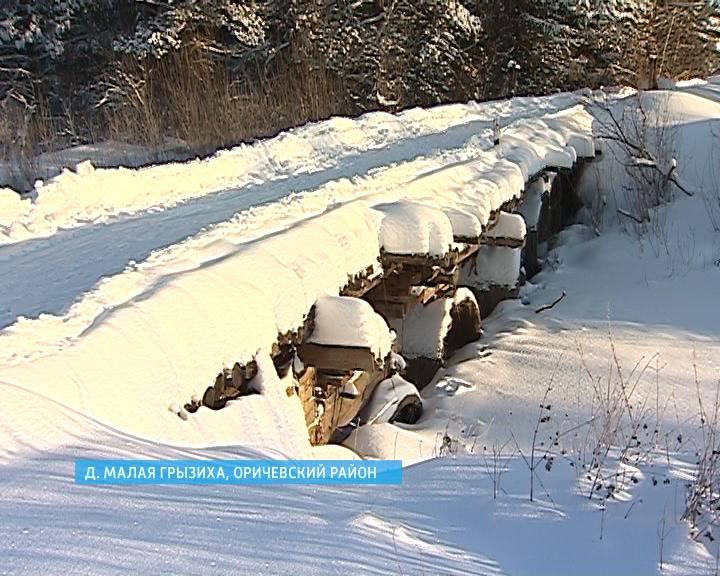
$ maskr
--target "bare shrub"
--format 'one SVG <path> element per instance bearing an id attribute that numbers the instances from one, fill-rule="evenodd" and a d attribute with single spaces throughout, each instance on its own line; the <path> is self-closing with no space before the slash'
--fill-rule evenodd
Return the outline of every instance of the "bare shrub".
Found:
<path id="1" fill-rule="evenodd" d="M 717 384 L 713 401 L 709 407 L 703 401 L 697 370 L 697 365 L 694 361 L 694 375 L 697 395 L 700 438 L 699 443 L 696 449 L 697 465 L 693 479 L 687 486 L 686 507 L 681 519 L 688 521 L 691 527 L 691 534 L 696 539 L 704 538 L 714 539 L 711 528 L 720 524 L 720 380 Z"/>
<path id="2" fill-rule="evenodd" d="M 588 426 L 584 444 L 580 450 L 579 474 L 580 488 L 589 499 L 599 498 L 603 501 L 613 498 L 617 492 L 625 489 L 637 480 L 634 475 L 637 466 L 649 461 L 659 434 L 659 383 L 656 388 L 657 396 L 654 403 L 649 402 L 649 396 L 641 397 L 637 388 L 655 362 L 657 367 L 658 357 L 654 355 L 648 359 L 644 357 L 639 360 L 630 372 L 626 374 L 616 353 L 614 344 L 611 339 L 611 355 L 605 376 L 595 376 L 585 361 L 582 348 L 578 343 L 578 351 L 581 363 L 592 389 L 592 417 Z"/>
<path id="3" fill-rule="evenodd" d="M 720 123 L 714 122 L 710 128 L 712 136 L 712 149 L 709 162 L 705 166 L 706 173 L 699 178 L 703 183 L 701 196 L 705 205 L 706 211 L 711 224 L 715 232 L 720 232 L 720 168 L 717 167 L 720 165 Z"/>
<path id="4" fill-rule="evenodd" d="M 493 499 L 497 499 L 502 488 L 502 479 L 503 475 L 508 469 L 508 463 L 514 458 L 516 453 L 514 451 L 510 452 L 506 450 L 511 440 L 508 440 L 503 443 L 494 442 L 490 451 L 487 450 L 487 447 L 483 447 L 482 456 L 483 462 L 486 472 L 492 483 L 493 489 Z"/>
<path id="5" fill-rule="evenodd" d="M 679 191 L 691 197 L 696 192 L 688 189 L 679 178 L 677 173 L 679 146 L 677 129 L 670 114 L 668 96 L 653 100 L 654 104 L 650 107 L 645 96 L 641 93 L 616 106 L 608 103 L 596 104 L 593 111 L 600 128 L 600 137 L 609 143 L 607 147 L 611 156 L 622 169 L 621 183 L 610 183 L 618 219 L 626 231 L 638 239 L 643 246 L 648 245 L 658 258 L 661 254 L 670 258 L 677 252 L 680 257 L 679 265 L 672 263 L 670 267 L 673 274 L 680 265 L 688 266 L 695 256 L 693 243 L 695 238 L 672 238 L 672 227 L 662 206 L 671 202 Z"/>
<path id="6" fill-rule="evenodd" d="M 609 148 L 615 159 L 623 167 L 627 180 L 623 187 L 623 195 L 619 198 L 618 211 L 637 225 L 639 232 L 644 233 L 652 226 L 651 209 L 671 201 L 676 188 L 686 191 L 676 178 L 677 161 L 674 156 L 676 148 L 676 130 L 670 121 L 666 103 L 649 111 L 641 93 L 617 109 L 610 105 L 601 105 L 595 116 L 601 127 L 600 137 L 611 142 Z"/>
<path id="7" fill-rule="evenodd" d="M 433 456 L 439 457 L 454 456 L 457 454 L 461 444 L 458 438 L 452 436 L 449 431 L 449 426 L 446 426 L 444 433 L 436 432 L 435 443 L 433 450 Z"/>
<path id="8" fill-rule="evenodd" d="M 537 473 L 538 468 L 543 467 L 547 472 L 551 471 L 557 458 L 565 455 L 565 451 L 559 446 L 563 437 L 575 431 L 579 427 L 572 427 L 567 430 L 562 431 L 563 421 L 557 417 L 553 410 L 553 406 L 550 400 L 550 394 L 554 390 L 558 368 L 564 355 L 564 351 L 558 358 L 539 405 L 539 410 L 532 436 L 530 451 L 527 455 L 522 449 L 514 434 L 510 434 L 516 450 L 520 455 L 529 472 L 529 501 L 534 501 L 536 491 L 535 486 L 536 479 L 548 500 L 552 502 L 552 498 Z M 551 428 L 555 428 L 555 432 L 548 435 L 545 441 L 546 435 Z"/>

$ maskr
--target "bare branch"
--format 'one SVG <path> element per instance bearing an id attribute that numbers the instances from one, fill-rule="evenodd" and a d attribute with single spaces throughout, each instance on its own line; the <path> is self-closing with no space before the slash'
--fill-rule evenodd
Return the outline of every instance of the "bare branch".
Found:
<path id="1" fill-rule="evenodd" d="M 550 304 L 542 306 L 535 311 L 538 314 L 544 311 L 552 309 L 554 307 L 566 297 L 567 293 L 563 290 L 562 294 L 554 301 Z"/>

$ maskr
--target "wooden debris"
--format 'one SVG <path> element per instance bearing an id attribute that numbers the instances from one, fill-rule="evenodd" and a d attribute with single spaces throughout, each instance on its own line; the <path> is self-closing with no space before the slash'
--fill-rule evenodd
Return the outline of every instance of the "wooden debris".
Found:
<path id="1" fill-rule="evenodd" d="M 244 364 L 236 362 L 231 369 L 222 371 L 217 375 L 213 386 L 208 387 L 205 392 L 202 399 L 202 405 L 214 410 L 218 410 L 224 407 L 228 401 L 254 392 L 251 386 L 252 379 L 256 377 L 258 370 L 257 364 L 254 360 Z M 196 407 L 193 412 L 197 410 Z"/>

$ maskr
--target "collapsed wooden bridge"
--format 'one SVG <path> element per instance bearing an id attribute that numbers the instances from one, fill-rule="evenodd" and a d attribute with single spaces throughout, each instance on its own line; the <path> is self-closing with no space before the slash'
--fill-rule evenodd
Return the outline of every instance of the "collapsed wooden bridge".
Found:
<path id="1" fill-rule="evenodd" d="M 571 166 L 549 166 L 527 178 L 523 189 L 490 213 L 487 223 L 470 235 L 465 229 L 453 230 L 452 241 L 444 251 L 430 250 L 423 252 L 395 251 L 381 244 L 377 263 L 351 275 L 336 297 L 320 298 L 307 312 L 302 326 L 278 335 L 271 352 L 278 375 L 286 377 L 292 372 L 292 383 L 287 390 L 288 395 L 296 395 L 302 403 L 311 443 L 324 444 L 341 438 L 351 427 L 371 421 L 374 416 L 362 413 L 372 395 L 385 385 L 395 389 L 399 373 L 419 389 L 428 384 L 439 367 L 458 349 L 481 336 L 481 318 L 487 317 L 501 300 L 517 296 L 520 285 L 540 270 L 542 252 L 547 242 L 573 218 L 580 206 L 576 185 L 584 166 L 595 157 L 593 152 L 575 156 Z M 219 410 L 227 401 L 252 392 L 253 361 L 223 370 L 201 400 L 185 407 L 195 411 L 201 404 Z M 422 405 L 418 394 L 405 391 L 405 397 L 396 397 L 385 420 L 415 422 L 420 415 Z M 383 346 L 361 337 L 366 325 L 382 323 L 378 333 L 385 331 L 387 338 Z M 415 202 L 400 210 L 420 208 L 417 224 L 423 227 L 422 204 Z M 339 321 L 348 323 L 346 330 L 330 325 Z"/>

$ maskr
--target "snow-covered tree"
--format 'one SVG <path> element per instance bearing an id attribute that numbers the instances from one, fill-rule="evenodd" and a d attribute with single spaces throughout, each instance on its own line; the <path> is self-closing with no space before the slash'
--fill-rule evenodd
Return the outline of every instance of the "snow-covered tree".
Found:
<path id="1" fill-rule="evenodd" d="M 560 89 L 613 84 L 651 85 L 653 75 L 683 78 L 712 72 L 720 68 L 720 2 L 711 0 L 170 0 L 0 0 L 0 103 L 9 99 L 31 110 L 40 96 L 52 115 L 74 110 L 86 117 L 108 94 L 107 85 L 117 88 L 115 94 L 130 94 L 138 87 L 153 84 L 156 97 L 166 97 L 156 80 L 164 74 L 205 66 L 204 81 L 220 76 L 225 84 L 240 85 L 246 93 L 270 89 L 273 79 L 286 78 L 296 93 L 310 74 L 329 79 L 336 86 L 320 114 L 397 108 L 473 98 L 502 97 L 511 94 L 538 94 Z M 200 74 L 188 73 L 188 83 Z"/>
<path id="2" fill-rule="evenodd" d="M 429 104 L 451 99 L 474 97 L 478 81 L 478 69 L 475 63 L 481 51 L 478 44 L 480 23 L 461 2 L 454 0 L 397 0 L 390 2 L 375 0 L 356 0 L 331 3 L 306 2 L 299 14 L 299 42 L 303 43 L 303 53 L 338 75 L 347 83 L 352 97 L 360 109 L 383 107 L 399 107 L 416 104 Z"/>
<path id="3" fill-rule="evenodd" d="M 208 52 L 231 57 L 244 57 L 250 51 L 263 46 L 266 41 L 266 29 L 263 10 L 265 6 L 253 0 L 239 2 L 231 0 L 177 0 L 169 3 L 137 2 L 135 26 L 129 33 L 119 35 L 112 46 L 117 52 L 141 58 L 159 58 L 186 45 L 192 45 Z"/>

